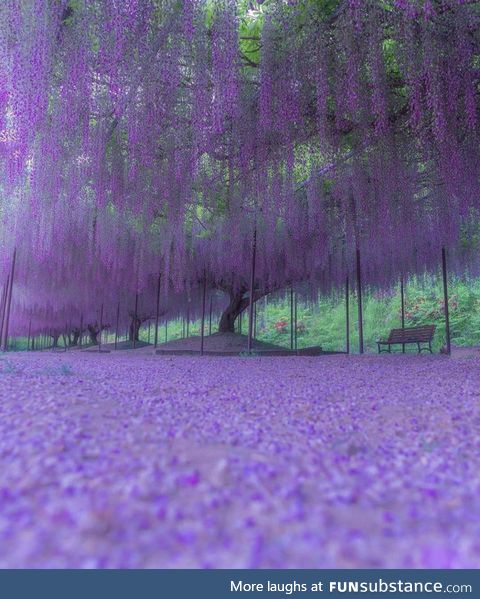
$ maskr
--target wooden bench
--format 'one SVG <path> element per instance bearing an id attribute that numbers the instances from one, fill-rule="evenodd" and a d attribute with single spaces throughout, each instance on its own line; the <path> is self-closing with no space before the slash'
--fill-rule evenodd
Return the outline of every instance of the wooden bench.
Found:
<path id="1" fill-rule="evenodd" d="M 391 346 L 398 344 L 403 345 L 416 343 L 418 348 L 418 353 L 424 350 L 432 351 L 431 343 L 435 332 L 435 325 L 424 325 L 426 326 L 421 326 L 406 328 L 392 329 L 387 340 L 377 340 L 378 353 L 385 352 L 391 353 Z M 428 343 L 428 347 L 421 347 L 420 343 Z M 389 347 L 385 350 L 380 347 L 385 345 Z"/>

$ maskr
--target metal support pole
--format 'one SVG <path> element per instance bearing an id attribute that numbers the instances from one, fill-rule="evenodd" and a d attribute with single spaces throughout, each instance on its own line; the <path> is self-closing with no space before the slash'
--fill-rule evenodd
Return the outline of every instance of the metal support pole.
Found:
<path id="1" fill-rule="evenodd" d="M 14 251 L 12 262 L 10 278 L 10 283 L 7 302 L 7 306 L 5 320 L 5 327 L 3 343 L 4 343 L 3 350 L 7 352 L 8 346 L 8 337 L 11 307 L 14 278 L 16 259 L 16 248 Z"/>
<path id="2" fill-rule="evenodd" d="M 450 355 L 451 351 L 451 343 L 450 326 L 449 315 L 448 292 L 447 272 L 446 251 L 445 247 L 442 247 L 442 268 L 443 280 L 444 302 L 445 325 L 446 331 L 446 346 L 447 354 Z"/>
<path id="3" fill-rule="evenodd" d="M 137 325 L 137 321 L 138 301 L 138 292 L 137 290 L 135 297 L 135 303 L 134 318 L 132 330 L 133 334 L 133 349 L 137 348 L 136 347 L 136 339 L 137 333 L 136 329 Z"/>
<path id="4" fill-rule="evenodd" d="M 83 337 L 83 313 L 81 313 L 80 322 L 79 342 L 80 349 L 82 347 Z"/>
<path id="5" fill-rule="evenodd" d="M 117 350 L 118 338 L 119 319 L 120 309 L 120 302 L 118 302 L 117 305 L 116 319 L 115 336 L 114 345 L 114 349 Z"/>
<path id="6" fill-rule="evenodd" d="M 212 295 L 210 291 L 209 311 L 209 335 L 213 334 L 212 333 Z"/>
<path id="7" fill-rule="evenodd" d="M 103 317 L 104 305 L 102 302 L 101 307 L 100 317 L 99 334 L 98 343 L 99 353 L 101 350 L 102 333 L 103 321 Z"/>
<path id="8" fill-rule="evenodd" d="M 356 254 L 356 266 L 357 284 L 358 306 L 358 320 L 359 342 L 359 353 L 364 354 L 363 324 L 363 317 L 362 294 L 361 267 L 360 251 L 357 247 Z"/>
<path id="9" fill-rule="evenodd" d="M 298 342 L 297 311 L 297 306 L 298 302 L 297 299 L 297 295 L 295 292 L 294 297 L 294 348 L 296 352 L 298 348 Z"/>
<path id="10" fill-rule="evenodd" d="M 293 350 L 294 346 L 294 295 L 293 286 L 291 286 L 290 289 L 290 349 Z"/>
<path id="11" fill-rule="evenodd" d="M 5 283 L 2 295 L 2 308 L 1 312 L 0 331 L 0 349 L 3 348 L 3 334 L 5 318 L 9 286 L 10 276 L 8 274 L 6 283 Z"/>
<path id="12" fill-rule="evenodd" d="M 27 351 L 30 351 L 30 346 L 31 330 L 31 326 L 32 322 L 30 317 L 29 324 L 28 332 L 27 347 Z"/>
<path id="13" fill-rule="evenodd" d="M 350 292 L 349 285 L 349 279 L 348 274 L 346 278 L 345 289 L 345 299 L 346 321 L 346 353 L 349 354 L 350 352 L 350 324 L 349 301 Z"/>
<path id="14" fill-rule="evenodd" d="M 155 332 L 154 337 L 154 347 L 156 350 L 158 343 L 158 328 L 159 314 L 160 296 L 161 276 L 159 273 L 157 287 L 156 308 Z"/>
<path id="15" fill-rule="evenodd" d="M 401 302 L 401 324 L 403 330 L 405 327 L 405 308 L 404 287 L 404 281 L 403 274 L 400 280 Z M 405 344 L 402 344 L 402 353 L 405 353 Z"/>
<path id="16" fill-rule="evenodd" d="M 254 297 L 255 275 L 256 251 L 256 230 L 255 228 L 253 235 L 252 251 L 251 270 L 250 290 L 249 307 L 249 325 L 248 329 L 247 350 L 250 355 L 252 348 L 253 322 L 254 314 Z"/>
<path id="17" fill-rule="evenodd" d="M 205 320 L 206 298 L 206 275 L 204 272 L 203 298 L 202 299 L 202 308 L 201 329 L 201 355 L 203 355 L 204 351 L 204 332 Z"/>

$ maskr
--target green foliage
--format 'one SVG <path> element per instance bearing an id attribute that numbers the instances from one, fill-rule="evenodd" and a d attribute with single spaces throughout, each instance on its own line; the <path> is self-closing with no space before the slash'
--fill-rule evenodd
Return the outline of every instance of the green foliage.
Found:
<path id="1" fill-rule="evenodd" d="M 297 340 L 298 348 L 321 345 L 324 350 L 341 351 L 345 350 L 345 297 L 341 295 L 319 297 L 317 302 L 297 302 Z M 442 281 L 440 277 L 424 276 L 407 280 L 405 287 L 405 326 L 436 324 L 433 348 L 437 353 L 445 343 L 445 330 Z M 480 345 L 480 279 L 451 279 L 449 283 L 449 306 L 452 343 L 458 346 Z M 376 339 L 387 337 L 390 330 L 401 326 L 400 290 L 398 286 L 386 291 L 365 289 L 363 299 L 364 327 L 364 342 L 366 351 L 377 352 Z M 257 315 L 256 336 L 259 340 L 290 348 L 290 304 L 288 293 L 285 297 L 271 296 L 259 300 L 256 305 Z M 358 327 L 356 294 L 352 293 L 350 297 L 350 347 L 352 352 L 358 351 Z M 168 321 L 168 341 L 183 337 L 183 324 L 181 319 Z M 25 351 L 27 339 L 18 337 L 10 346 L 10 350 Z M 154 340 L 154 326 L 152 321 L 149 340 L 147 324 L 140 332 L 140 339 L 145 342 Z M 200 320 L 189 324 L 189 335 L 200 335 Z M 165 327 L 163 323 L 159 326 L 158 339 L 159 345 L 165 341 Z M 102 344 L 113 343 L 114 333 L 104 333 Z M 242 331 L 245 335 L 248 330 L 248 312 L 242 318 Z M 212 333 L 217 331 L 219 314 L 212 320 Z M 416 346 L 409 346 L 406 351 L 416 352 Z M 69 366 L 59 374 L 70 374 Z M 208 335 L 208 321 L 204 332 Z M 7 364 L 3 371 L 9 370 Z M 63 346 L 59 339 L 59 347 Z"/>
<path id="2" fill-rule="evenodd" d="M 341 351 L 345 350 L 345 299 L 343 294 L 329 297 L 321 296 L 316 303 L 297 303 L 297 340 L 298 348 L 320 345 L 324 350 Z M 424 277 L 407 280 L 405 287 L 405 327 L 426 324 L 436 324 L 436 330 L 433 343 L 433 350 L 438 352 L 445 343 L 445 327 L 443 309 L 443 290 L 440 278 Z M 449 280 L 449 302 L 452 343 L 459 346 L 470 346 L 480 344 L 480 279 L 453 279 Z M 386 291 L 365 289 L 363 299 L 364 329 L 364 342 L 366 351 L 377 352 L 376 339 L 387 337 L 390 330 L 401 326 L 400 290 L 398 286 Z M 286 297 L 270 296 L 257 301 L 257 321 L 256 336 L 259 340 L 290 348 L 290 305 L 288 294 Z M 358 352 L 358 306 L 355 293 L 350 295 L 350 347 L 352 352 Z M 182 320 L 168 322 L 168 340 L 182 338 Z M 200 320 L 189 325 L 189 335 L 200 335 Z M 245 335 L 248 330 L 248 314 L 244 313 L 242 320 L 242 331 Z M 159 330 L 159 343 L 164 342 L 164 325 Z M 141 340 L 147 341 L 148 329 L 142 329 Z M 407 351 L 416 353 L 416 346 L 406 347 Z M 212 324 L 212 332 L 217 331 L 217 319 Z M 153 342 L 153 326 L 150 337 Z M 208 323 L 204 332 L 208 334 Z"/>
<path id="3" fill-rule="evenodd" d="M 316 304 L 297 303 L 297 342 L 299 348 L 320 345 L 326 350 L 345 350 L 345 297 L 321 297 Z M 437 327 L 432 348 L 438 352 L 445 343 L 445 328 L 443 306 L 443 291 L 440 278 L 425 277 L 411 279 L 405 285 L 405 327 L 433 323 Z M 468 280 L 452 279 L 449 283 L 449 302 L 452 342 L 460 347 L 480 344 L 480 280 Z M 401 315 L 400 292 L 398 287 L 384 292 L 365 290 L 363 301 L 364 325 L 364 340 L 366 351 L 377 351 L 376 340 L 388 336 L 390 329 L 401 327 Z M 261 340 L 290 348 L 290 312 L 289 297 L 275 299 L 271 298 L 257 302 L 257 337 Z M 356 295 L 352 293 L 350 299 L 350 347 L 353 352 L 358 351 L 358 328 Z M 244 319 L 243 328 L 247 331 L 248 319 Z M 406 350 L 416 352 L 416 347 L 412 346 Z"/>

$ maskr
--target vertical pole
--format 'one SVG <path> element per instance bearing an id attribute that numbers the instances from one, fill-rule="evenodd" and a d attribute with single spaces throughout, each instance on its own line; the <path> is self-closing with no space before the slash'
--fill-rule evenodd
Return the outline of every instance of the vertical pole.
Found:
<path id="1" fill-rule="evenodd" d="M 297 321 L 297 295 L 295 292 L 294 299 L 295 304 L 294 321 L 295 341 L 295 351 L 297 351 L 298 347 L 298 340 Z"/>
<path id="2" fill-rule="evenodd" d="M 5 329 L 3 342 L 4 344 L 3 350 L 7 352 L 8 344 L 8 337 L 10 317 L 11 306 L 12 298 L 12 294 L 14 279 L 15 268 L 16 258 L 16 248 L 14 251 L 12 262 L 10 278 L 10 283 L 8 295 L 6 315 L 5 318 Z"/>
<path id="3" fill-rule="evenodd" d="M 257 335 L 257 303 L 255 300 L 254 305 L 254 323 L 253 338 L 256 339 Z"/>
<path id="4" fill-rule="evenodd" d="M 363 317 L 362 294 L 361 267 L 360 251 L 357 247 L 356 254 L 356 265 L 357 283 L 358 305 L 358 320 L 359 342 L 359 353 L 364 354 L 363 324 Z"/>
<path id="5" fill-rule="evenodd" d="M 9 287 L 10 275 L 8 275 L 7 278 L 2 295 L 2 313 L 0 325 L 0 349 L 3 348 L 3 334 L 7 302 L 8 292 Z"/>
<path id="6" fill-rule="evenodd" d="M 204 353 L 204 332 L 205 320 L 206 298 L 206 273 L 204 273 L 203 297 L 202 300 L 202 307 L 201 330 L 201 355 L 205 354 Z"/>
<path id="7" fill-rule="evenodd" d="M 404 279 L 402 274 L 400 281 L 401 301 L 401 326 L 403 330 L 405 327 L 405 308 L 404 287 Z M 402 344 L 402 353 L 405 353 L 405 344 Z"/>
<path id="8" fill-rule="evenodd" d="M 117 350 L 118 338 L 119 317 L 120 309 L 120 302 L 118 302 L 117 305 L 116 319 L 115 336 L 114 345 L 114 349 Z"/>
<path id="9" fill-rule="evenodd" d="M 165 343 L 167 343 L 168 337 L 168 321 L 166 318 L 165 323 Z"/>
<path id="10" fill-rule="evenodd" d="M 137 348 L 136 347 L 137 326 L 137 320 L 138 300 L 138 292 L 137 290 L 135 297 L 135 303 L 134 318 L 132 330 L 133 334 L 133 349 Z"/>
<path id="11" fill-rule="evenodd" d="M 249 325 L 248 329 L 247 350 L 250 355 L 252 348 L 253 325 L 254 311 L 254 296 L 255 274 L 256 252 L 256 229 L 255 227 L 253 235 L 252 251 L 251 270 L 250 290 L 249 307 Z"/>
<path id="12" fill-rule="evenodd" d="M 294 346 L 294 295 L 293 286 L 291 286 L 290 289 L 290 349 L 293 350 Z"/>
<path id="13" fill-rule="evenodd" d="M 242 311 L 239 315 L 239 333 L 241 336 L 242 332 L 242 319 L 243 313 Z"/>
<path id="14" fill-rule="evenodd" d="M 350 293 L 349 286 L 349 279 L 348 274 L 346 278 L 345 289 L 345 299 L 346 321 L 346 353 L 349 354 L 350 352 L 350 324 L 349 301 L 349 297 Z"/>
<path id="15" fill-rule="evenodd" d="M 213 334 L 212 333 L 212 295 L 210 291 L 209 313 L 209 335 Z"/>
<path id="16" fill-rule="evenodd" d="M 27 351 L 30 351 L 30 346 L 31 330 L 31 326 L 32 322 L 30 317 L 28 332 L 27 347 Z"/>
<path id="17" fill-rule="evenodd" d="M 101 350 L 102 333 L 103 321 L 103 317 L 104 305 L 102 302 L 101 306 L 100 319 L 99 334 L 98 343 L 98 347 L 99 353 Z"/>
<path id="18" fill-rule="evenodd" d="M 147 340 L 148 344 L 150 344 L 151 334 L 151 322 L 149 321 L 148 327 L 148 331 Z"/>
<path id="19" fill-rule="evenodd" d="M 83 313 L 81 313 L 80 322 L 79 342 L 80 349 L 82 347 L 83 335 Z"/>
<path id="20" fill-rule="evenodd" d="M 443 280 L 444 302 L 445 325 L 446 331 L 446 338 L 447 354 L 450 355 L 451 351 L 451 344 L 450 327 L 449 316 L 448 293 L 447 271 L 446 252 L 445 247 L 442 247 L 442 268 Z"/>
<path id="21" fill-rule="evenodd" d="M 190 304 L 188 304 L 186 322 L 186 336 L 188 339 L 189 335 L 190 315 Z"/>
<path id="22" fill-rule="evenodd" d="M 156 350 L 158 343 L 158 330 L 159 312 L 160 296 L 161 274 L 159 274 L 158 279 L 157 287 L 156 308 L 155 332 L 154 337 L 154 347 Z"/>

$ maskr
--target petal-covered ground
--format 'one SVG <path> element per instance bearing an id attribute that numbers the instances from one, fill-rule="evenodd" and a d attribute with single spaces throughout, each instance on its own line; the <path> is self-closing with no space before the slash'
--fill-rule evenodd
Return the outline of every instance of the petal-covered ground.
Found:
<path id="1" fill-rule="evenodd" d="M 4 355 L 0 360 L 0 567 L 164 568 L 172 567 L 480 567 L 480 359 L 453 360 L 440 356 L 408 356 L 233 358 L 164 357 L 130 353 L 43 353 Z"/>

